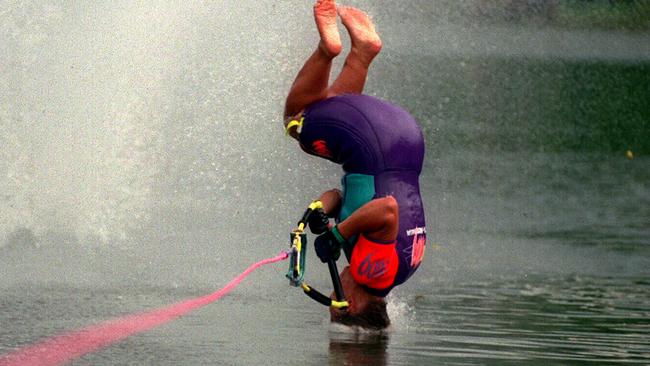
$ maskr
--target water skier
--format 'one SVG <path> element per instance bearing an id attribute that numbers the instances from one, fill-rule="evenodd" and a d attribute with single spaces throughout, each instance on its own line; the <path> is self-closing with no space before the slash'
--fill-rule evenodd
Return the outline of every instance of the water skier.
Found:
<path id="1" fill-rule="evenodd" d="M 319 235 L 314 242 L 317 254 L 324 263 L 332 258 L 338 259 L 342 248 L 350 265 L 341 272 L 341 282 L 350 306 L 345 310 L 331 309 L 331 321 L 374 329 L 383 329 L 390 324 L 384 298 L 396 286 L 405 282 L 420 265 L 424 253 L 426 237 L 424 211 L 419 189 L 419 180 L 424 154 L 424 144 L 421 130 L 412 116 L 401 108 L 385 101 L 362 94 L 370 64 L 380 51 L 382 43 L 368 15 L 361 10 L 351 7 L 336 6 L 335 0 L 318 0 L 314 7 L 315 20 L 320 36 L 319 46 L 307 60 L 295 79 L 287 98 L 285 108 L 285 126 L 287 133 L 297 140 L 304 151 L 342 165 L 345 174 L 342 179 L 342 191 L 335 189 L 324 192 L 319 199 L 323 204 L 323 209 L 311 217 L 309 224 L 311 231 Z M 352 45 L 341 72 L 330 86 L 329 79 L 333 59 L 341 53 L 342 47 L 337 25 L 337 13 L 350 36 Z M 329 225 L 329 217 L 335 218 L 337 225 Z"/>

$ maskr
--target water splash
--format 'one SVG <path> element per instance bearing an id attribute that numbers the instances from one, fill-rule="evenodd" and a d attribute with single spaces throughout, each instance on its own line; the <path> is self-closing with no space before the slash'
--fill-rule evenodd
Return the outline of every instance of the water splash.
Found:
<path id="1" fill-rule="evenodd" d="M 408 298 L 398 297 L 398 295 L 391 294 L 386 298 L 387 304 L 387 310 L 389 317 L 391 320 L 391 326 L 395 331 L 402 332 L 408 332 L 416 328 L 416 308 L 408 303 Z"/>

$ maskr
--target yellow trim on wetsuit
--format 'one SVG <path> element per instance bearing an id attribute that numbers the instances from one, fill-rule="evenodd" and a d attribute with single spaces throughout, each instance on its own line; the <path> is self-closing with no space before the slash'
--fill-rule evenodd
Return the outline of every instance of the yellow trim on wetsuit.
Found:
<path id="1" fill-rule="evenodd" d="M 294 119 L 288 123 L 285 129 L 285 134 L 288 135 L 289 135 L 291 129 L 295 127 L 299 128 L 302 127 L 304 121 L 304 117 L 303 117 L 299 120 Z"/>

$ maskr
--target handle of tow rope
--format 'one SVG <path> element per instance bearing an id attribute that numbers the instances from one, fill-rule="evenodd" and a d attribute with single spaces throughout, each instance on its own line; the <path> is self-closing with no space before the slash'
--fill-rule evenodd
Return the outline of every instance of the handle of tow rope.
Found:
<path id="1" fill-rule="evenodd" d="M 304 274 L 304 254 L 301 253 L 305 246 L 301 245 L 298 249 L 299 255 L 303 262 L 302 270 L 299 266 L 300 261 L 296 261 L 293 265 L 295 270 L 295 276 L 287 275 L 294 286 L 299 284 L 307 295 L 314 300 L 326 306 L 342 309 L 348 307 L 349 303 L 346 301 L 335 260 L 331 259 L 327 262 L 334 289 L 336 301 L 324 295 L 312 287 L 302 281 L 302 277 Z M 299 235 L 306 239 L 305 234 L 303 233 L 310 215 L 315 209 L 323 208 L 323 203 L 319 200 L 314 200 L 309 206 L 298 223 L 298 228 L 292 234 L 297 239 Z"/>
<path id="2" fill-rule="evenodd" d="M 318 291 L 303 282 L 302 286 L 303 290 L 309 297 L 325 306 L 332 307 L 339 309 L 343 309 L 348 307 L 349 303 L 344 300 L 340 301 L 334 300 L 324 295 Z"/>
<path id="3" fill-rule="evenodd" d="M 306 227 L 309 217 L 313 211 L 317 210 L 318 209 L 323 209 L 323 203 L 319 200 L 314 200 L 308 207 L 298 224 L 299 229 L 302 230 Z"/>
<path id="4" fill-rule="evenodd" d="M 340 309 L 347 308 L 349 305 L 345 298 L 335 260 L 328 260 L 328 266 L 333 283 L 336 300 L 334 300 L 324 295 L 315 289 L 303 282 L 302 285 L 303 291 L 312 299 L 326 306 Z"/>
<path id="5" fill-rule="evenodd" d="M 328 266 L 333 285 L 336 298 L 337 301 L 345 301 L 345 297 L 342 286 L 340 278 L 336 264 L 336 261 L 331 258 L 328 262 Z"/>

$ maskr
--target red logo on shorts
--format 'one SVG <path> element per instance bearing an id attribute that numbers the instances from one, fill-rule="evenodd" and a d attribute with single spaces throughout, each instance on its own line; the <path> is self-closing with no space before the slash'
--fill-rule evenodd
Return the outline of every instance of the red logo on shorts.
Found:
<path id="1" fill-rule="evenodd" d="M 392 285 L 395 279 L 399 265 L 399 260 L 397 255 L 395 242 L 387 244 L 374 243 L 361 235 L 354 247 L 350 262 L 350 268 L 352 276 L 357 283 L 377 289 L 385 289 Z"/>
<path id="2" fill-rule="evenodd" d="M 312 147 L 314 151 L 315 151 L 317 155 L 328 158 L 332 158 L 332 154 L 328 148 L 325 140 L 317 140 L 312 143 Z"/>
<path id="3" fill-rule="evenodd" d="M 361 263 L 358 268 L 358 275 L 363 276 L 370 280 L 376 279 L 384 274 L 387 270 L 390 263 L 389 259 L 380 259 L 374 260 L 372 259 L 373 253 L 369 253 L 364 259 Z"/>

